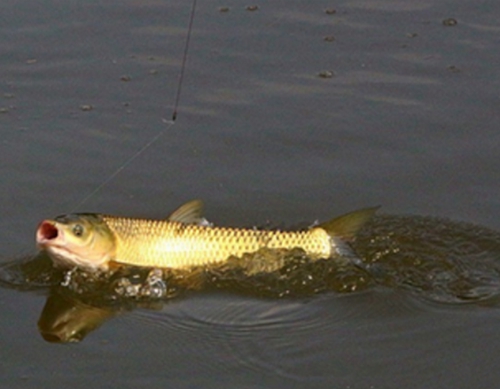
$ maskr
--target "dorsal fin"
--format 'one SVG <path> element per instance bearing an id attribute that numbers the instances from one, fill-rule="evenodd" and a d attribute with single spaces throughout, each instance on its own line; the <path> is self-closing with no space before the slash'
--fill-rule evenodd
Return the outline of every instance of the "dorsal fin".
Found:
<path id="1" fill-rule="evenodd" d="M 173 221 L 189 224 L 198 224 L 203 223 L 204 219 L 202 215 L 204 206 L 201 200 L 196 199 L 188 202 L 182 205 L 177 209 L 169 215 L 168 220 Z"/>
<path id="2" fill-rule="evenodd" d="M 380 207 L 376 207 L 366 208 L 348 213 L 344 215 L 335 218 L 327 222 L 318 225 L 317 227 L 324 229 L 331 237 L 339 237 L 348 240 L 354 238 L 358 231 L 373 217 L 375 213 Z"/>

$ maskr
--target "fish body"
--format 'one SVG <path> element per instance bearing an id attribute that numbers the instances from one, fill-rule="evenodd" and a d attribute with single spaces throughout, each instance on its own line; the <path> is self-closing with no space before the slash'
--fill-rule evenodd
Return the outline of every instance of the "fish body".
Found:
<path id="1" fill-rule="evenodd" d="M 333 249 L 328 235 L 325 230 L 318 228 L 297 232 L 211 227 L 172 221 L 145 220 L 104 216 L 103 220 L 114 234 L 117 240 L 115 256 L 117 262 L 145 266 L 176 268 L 183 268 L 223 262 L 231 256 L 239 257 L 246 253 L 251 253 L 263 248 L 275 249 L 300 247 L 313 256 L 329 257 Z"/>
<path id="2" fill-rule="evenodd" d="M 67 267 L 77 266 L 90 270 L 108 270 L 110 266 L 123 264 L 128 265 L 176 269 L 188 269 L 193 267 L 221 263 L 234 256 L 239 257 L 246 253 L 252 253 L 264 248 L 273 249 L 286 249 L 301 248 L 312 258 L 328 258 L 345 249 L 344 241 L 352 238 L 365 222 L 371 218 L 377 208 L 368 208 L 345 215 L 303 231 L 287 231 L 216 227 L 209 226 L 201 216 L 202 202 L 195 200 L 184 205 L 177 210 L 166 220 L 154 220 L 119 217 L 95 214 L 71 214 L 43 221 L 37 231 L 37 243 L 40 248 L 47 251 L 56 265 Z"/>

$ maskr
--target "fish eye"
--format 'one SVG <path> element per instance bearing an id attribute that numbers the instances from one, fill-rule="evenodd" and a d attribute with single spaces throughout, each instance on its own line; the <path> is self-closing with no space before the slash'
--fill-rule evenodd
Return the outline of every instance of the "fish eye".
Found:
<path id="1" fill-rule="evenodd" d="M 80 237 L 83 235 L 84 231 L 84 229 L 82 225 L 80 224 L 76 224 L 72 227 L 72 231 L 75 236 Z"/>

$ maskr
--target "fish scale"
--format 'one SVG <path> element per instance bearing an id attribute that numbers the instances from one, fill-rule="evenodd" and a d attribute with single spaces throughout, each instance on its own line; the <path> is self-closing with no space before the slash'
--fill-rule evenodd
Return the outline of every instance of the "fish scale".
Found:
<path id="1" fill-rule="evenodd" d="M 52 220 L 41 221 L 36 234 L 37 245 L 48 253 L 56 266 L 70 268 L 76 266 L 89 270 L 107 270 L 120 264 L 149 267 L 183 269 L 226 261 L 229 257 L 240 257 L 246 253 L 254 253 L 263 248 L 288 250 L 299 248 L 312 258 L 328 258 L 334 255 L 353 256 L 352 250 L 343 242 L 354 238 L 359 229 L 372 217 L 378 207 L 363 209 L 343 215 L 304 231 L 261 230 L 249 228 L 211 227 L 202 216 L 202 201 L 194 200 L 183 205 L 176 210 L 165 220 L 151 220 L 87 213 L 61 215 Z"/>
<path id="2" fill-rule="evenodd" d="M 291 249 L 297 247 L 304 249 L 306 253 L 312 256 L 329 257 L 332 251 L 332 244 L 329 236 L 322 228 L 315 228 L 304 231 L 271 231 L 265 230 L 210 227 L 167 221 L 146 220 L 127 218 L 118 218 L 110 216 L 103 216 L 103 220 L 114 234 L 118 242 L 115 257 L 115 262 L 143 266 L 177 268 L 182 268 L 220 262 L 231 256 L 241 256 L 246 253 L 251 253 L 263 248 L 276 249 Z"/>

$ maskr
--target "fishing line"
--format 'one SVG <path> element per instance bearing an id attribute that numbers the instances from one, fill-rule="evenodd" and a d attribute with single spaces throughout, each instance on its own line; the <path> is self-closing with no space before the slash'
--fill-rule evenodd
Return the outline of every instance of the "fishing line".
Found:
<path id="1" fill-rule="evenodd" d="M 172 121 L 175 121 L 177 116 L 177 110 L 180 99 L 183 80 L 184 78 L 184 72 L 187 59 L 188 51 L 191 35 L 192 28 L 194 19 L 197 0 L 193 0 L 192 6 L 190 14 L 188 29 L 184 50 L 182 63 L 181 67 L 181 71 L 179 77 L 177 90 L 172 119 Z"/>
<path id="2" fill-rule="evenodd" d="M 122 164 L 109 176 L 100 184 L 84 198 L 73 208 L 72 212 L 78 208 L 85 203 L 101 189 L 111 181 L 121 172 L 133 161 L 158 140 L 174 123 L 173 121 L 162 120 L 168 125 L 158 133 L 152 138 L 140 149 Z"/>
<path id="3" fill-rule="evenodd" d="M 147 150 L 151 146 L 158 141 L 158 140 L 166 131 L 172 127 L 177 117 L 177 111 L 180 100 L 181 93 L 185 70 L 186 65 L 191 34 L 195 13 L 197 0 L 193 0 L 192 7 L 190 12 L 188 28 L 184 50 L 182 63 L 177 88 L 173 112 L 171 120 L 162 119 L 166 126 L 154 136 L 141 148 L 123 163 L 110 175 L 106 179 L 87 195 L 70 211 L 73 212 L 84 204 L 119 174 L 132 162 Z"/>

